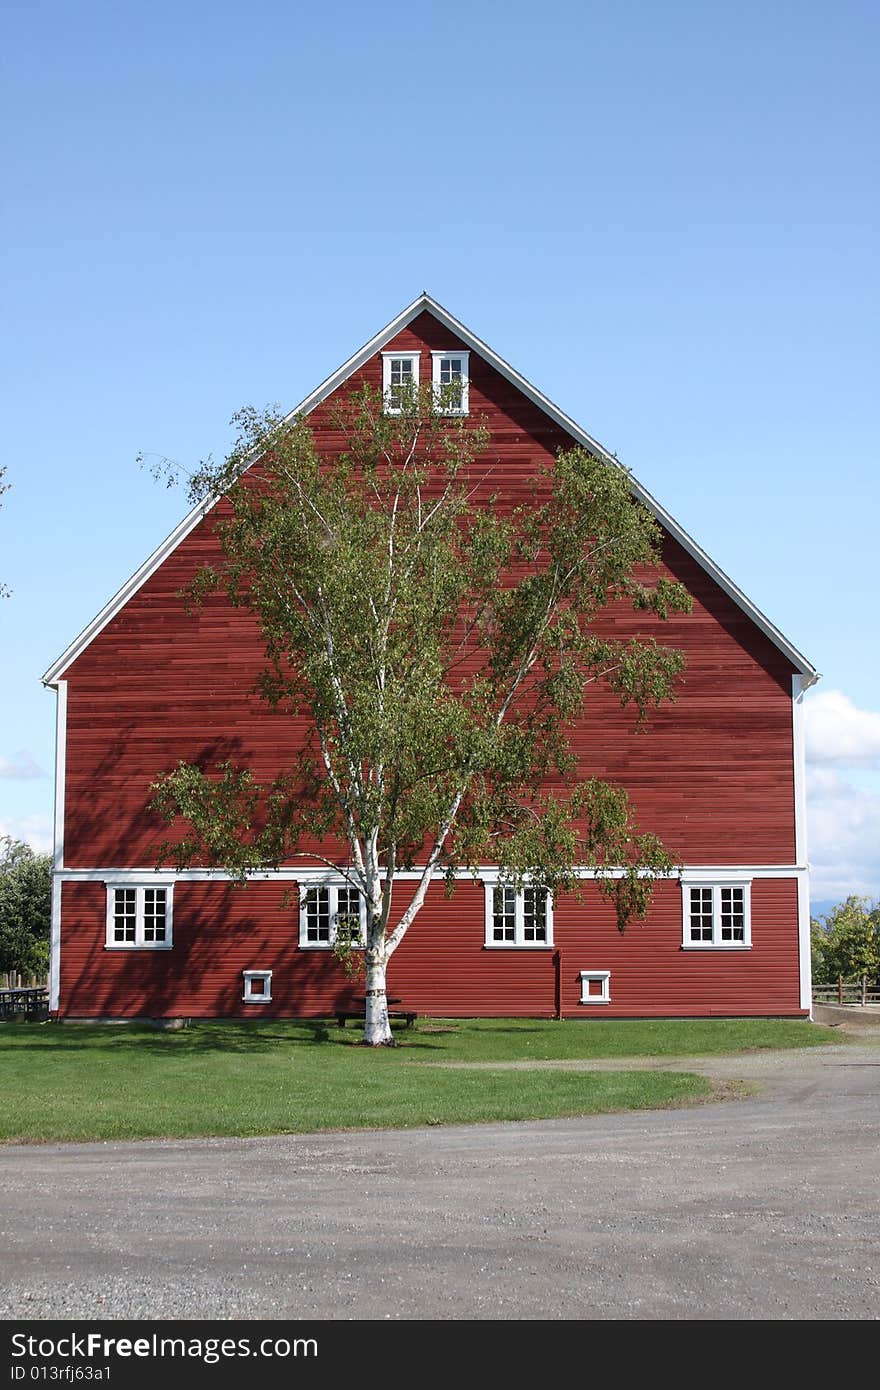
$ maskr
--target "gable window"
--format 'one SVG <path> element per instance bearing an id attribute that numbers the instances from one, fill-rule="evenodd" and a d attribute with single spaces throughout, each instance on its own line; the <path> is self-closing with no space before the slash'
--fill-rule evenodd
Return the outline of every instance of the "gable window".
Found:
<path id="1" fill-rule="evenodd" d="M 546 888 L 530 885 L 517 889 L 507 883 L 486 884 L 486 913 L 485 946 L 495 948 L 542 948 L 552 946 L 552 901 Z"/>
<path id="2" fill-rule="evenodd" d="M 170 949 L 172 942 L 172 888 L 168 886 L 127 885 L 123 886 L 107 885 L 106 947 L 113 949 Z"/>
<path id="3" fill-rule="evenodd" d="M 412 399 L 419 384 L 419 353 L 399 353 L 383 352 L 383 393 L 386 413 L 399 414 Z"/>
<path id="4" fill-rule="evenodd" d="M 365 903 L 360 891 L 346 884 L 322 884 L 304 889 L 300 899 L 300 915 L 299 944 L 301 948 L 320 949 L 332 949 L 341 930 L 351 933 L 354 943 L 361 946 L 365 945 Z"/>
<path id="5" fill-rule="evenodd" d="M 469 351 L 434 351 L 432 354 L 434 394 L 442 413 L 449 415 L 468 415 L 469 361 Z"/>
<path id="6" fill-rule="evenodd" d="M 750 898 L 750 882 L 734 883 L 683 883 L 683 948 L 688 949 L 745 949 L 751 947 Z"/>

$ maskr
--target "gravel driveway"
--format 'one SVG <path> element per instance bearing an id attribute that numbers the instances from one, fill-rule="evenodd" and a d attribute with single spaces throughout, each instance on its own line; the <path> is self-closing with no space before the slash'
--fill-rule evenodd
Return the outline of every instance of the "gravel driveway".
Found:
<path id="1" fill-rule="evenodd" d="M 686 1109 L 525 1123 L 239 1140 L 156 1141 L 0 1148 L 1 1317 L 10 1318 L 401 1318 L 874 1319 L 880 1303 L 880 1029 L 846 1046 L 722 1058 L 645 1060 L 645 1065 L 699 1071 L 723 1083 L 742 1079 L 760 1088 L 753 1097 Z"/>

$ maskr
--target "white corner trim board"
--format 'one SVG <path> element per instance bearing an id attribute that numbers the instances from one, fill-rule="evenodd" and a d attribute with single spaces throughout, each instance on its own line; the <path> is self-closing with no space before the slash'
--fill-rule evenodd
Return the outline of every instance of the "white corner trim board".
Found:
<path id="1" fill-rule="evenodd" d="M 798 877 L 798 931 L 800 1008 L 812 1011 L 811 926 L 809 883 L 809 861 L 807 831 L 806 752 L 804 695 L 811 682 L 798 673 L 792 676 L 793 795 L 794 799 L 795 855 L 798 864 L 804 866 L 804 873 Z"/>
<path id="2" fill-rule="evenodd" d="M 58 871 L 64 867 L 64 829 L 66 757 L 68 682 L 60 679 L 57 684 L 54 804 L 54 825 L 53 829 L 54 845 L 53 868 Z"/>
<path id="3" fill-rule="evenodd" d="M 49 1012 L 58 1012 L 60 997 L 61 929 L 62 891 L 62 879 L 56 871 L 52 878 L 49 981 Z"/>
<path id="4" fill-rule="evenodd" d="M 49 977 L 49 1011 L 58 1011 L 60 995 L 61 941 L 61 873 L 64 863 L 64 828 L 68 684 L 66 680 L 58 680 L 57 685 L 55 759 L 53 846 L 53 869 L 51 905 Z"/>

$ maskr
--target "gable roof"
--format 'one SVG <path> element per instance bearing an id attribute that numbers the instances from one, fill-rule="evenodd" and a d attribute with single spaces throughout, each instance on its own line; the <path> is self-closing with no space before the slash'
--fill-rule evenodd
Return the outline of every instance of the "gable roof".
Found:
<path id="1" fill-rule="evenodd" d="M 425 291 L 327 378 L 286 417 L 309 414 L 412 321 L 425 311 L 501 374 L 578 443 L 615 466 L 624 466 L 591 436 Z M 629 474 L 632 490 L 665 529 L 789 660 L 808 686 L 819 680 L 819 672 L 751 601 L 633 475 Z M 84 650 L 204 517 L 214 503 L 204 501 L 196 505 L 41 677 L 45 685 L 54 685 Z"/>

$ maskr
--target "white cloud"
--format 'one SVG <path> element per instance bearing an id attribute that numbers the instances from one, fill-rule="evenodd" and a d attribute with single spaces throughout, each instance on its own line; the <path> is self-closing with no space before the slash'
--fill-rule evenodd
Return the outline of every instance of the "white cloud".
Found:
<path id="1" fill-rule="evenodd" d="M 35 814 L 25 817 L 4 819 L 0 821 L 0 837 L 5 836 L 27 843 L 38 853 L 51 853 L 53 848 L 53 827 L 51 818 L 46 815 Z"/>
<path id="2" fill-rule="evenodd" d="M 0 755 L 0 778 L 9 779 L 26 779 L 41 778 L 47 775 L 43 769 L 38 765 L 31 754 L 27 750 L 21 749 L 8 758 Z"/>
<path id="3" fill-rule="evenodd" d="M 808 831 L 809 853 L 811 864 L 811 896 L 816 900 L 841 900 L 852 893 L 880 900 L 880 788 L 856 787 L 830 767 L 811 767 L 807 775 Z"/>
<path id="4" fill-rule="evenodd" d="M 880 713 L 859 708 L 840 690 L 828 690 L 805 700 L 806 742 L 807 758 L 810 763 L 856 768 L 880 768 Z"/>

